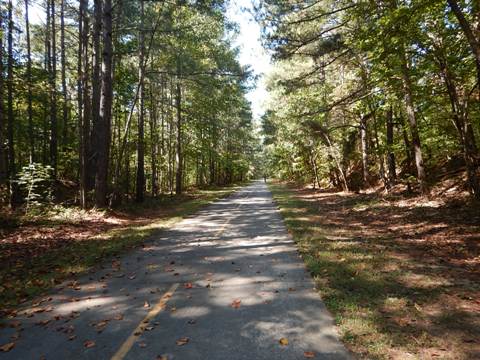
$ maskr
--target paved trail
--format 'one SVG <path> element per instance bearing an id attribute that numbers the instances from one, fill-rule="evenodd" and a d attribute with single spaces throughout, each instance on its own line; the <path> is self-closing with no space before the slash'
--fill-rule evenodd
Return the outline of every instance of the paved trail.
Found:
<path id="1" fill-rule="evenodd" d="M 305 352 L 315 352 L 315 359 L 351 359 L 346 350 L 337 339 L 331 318 L 313 287 L 313 283 L 295 249 L 267 187 L 261 182 L 255 182 L 227 198 L 215 203 L 163 233 L 144 247 L 73 283 L 67 284 L 43 303 L 31 305 L 17 319 L 16 328 L 0 329 L 0 345 L 9 342 L 9 338 L 22 328 L 15 347 L 9 353 L 0 353 L 0 359 L 152 359 L 207 360 L 305 359 Z M 281 338 L 288 339 L 288 346 L 278 343 Z"/>

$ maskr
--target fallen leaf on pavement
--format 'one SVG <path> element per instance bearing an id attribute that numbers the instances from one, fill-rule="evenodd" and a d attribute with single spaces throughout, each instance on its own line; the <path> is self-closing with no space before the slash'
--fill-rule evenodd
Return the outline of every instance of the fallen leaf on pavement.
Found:
<path id="1" fill-rule="evenodd" d="M 176 341 L 176 345 L 181 346 L 182 346 L 188 343 L 189 342 L 189 338 L 187 337 L 183 337 L 177 340 Z"/>
<path id="2" fill-rule="evenodd" d="M 84 343 L 84 347 L 86 348 L 90 348 L 95 347 L 96 343 L 94 341 L 90 340 L 86 340 Z"/>
<path id="3" fill-rule="evenodd" d="M 149 308 L 150 306 L 149 302 L 147 301 L 146 300 L 143 307 L 145 308 Z"/>
<path id="4" fill-rule="evenodd" d="M 124 316 L 123 314 L 118 314 L 116 315 L 115 315 L 114 319 L 117 320 L 123 320 Z"/>
<path id="5" fill-rule="evenodd" d="M 237 300 L 235 300 L 231 303 L 231 307 L 237 309 L 241 306 L 241 300 L 235 299 Z"/>
<path id="6" fill-rule="evenodd" d="M 47 320 L 42 320 L 35 323 L 35 325 L 44 326 L 48 325 L 50 321 L 49 319 L 45 319 Z"/>
<path id="7" fill-rule="evenodd" d="M 193 288 L 193 284 L 191 283 L 185 283 L 184 286 L 185 289 L 189 289 Z"/>
<path id="8" fill-rule="evenodd" d="M 5 344 L 0 347 L 0 350 L 4 352 L 9 352 L 11 350 L 15 347 L 15 343 L 14 342 L 10 342 L 10 343 Z"/>
<path id="9" fill-rule="evenodd" d="M 289 344 L 289 342 L 287 338 L 281 338 L 279 341 L 279 343 L 283 346 L 285 346 Z"/>
<path id="10" fill-rule="evenodd" d="M 104 330 L 108 323 L 108 320 L 104 320 L 94 325 L 97 332 L 102 332 Z"/>
<path id="11" fill-rule="evenodd" d="M 304 357 L 307 358 L 313 358 L 315 357 L 315 353 L 311 351 L 305 351 L 304 353 Z"/>

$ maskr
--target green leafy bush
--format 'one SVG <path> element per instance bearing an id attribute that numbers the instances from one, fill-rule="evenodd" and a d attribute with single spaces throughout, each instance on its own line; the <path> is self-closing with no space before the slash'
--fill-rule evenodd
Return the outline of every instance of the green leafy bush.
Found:
<path id="1" fill-rule="evenodd" d="M 23 167 L 20 172 L 19 171 L 17 182 L 21 191 L 26 203 L 26 211 L 33 207 L 38 207 L 46 203 L 52 202 L 53 198 L 53 168 L 50 166 L 37 163 L 32 163 Z"/>

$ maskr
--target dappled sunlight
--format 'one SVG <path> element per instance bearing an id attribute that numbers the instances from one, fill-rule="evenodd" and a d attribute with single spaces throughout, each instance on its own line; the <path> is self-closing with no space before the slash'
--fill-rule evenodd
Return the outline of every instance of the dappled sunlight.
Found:
<path id="1" fill-rule="evenodd" d="M 479 264 L 479 241 L 478 232 L 480 220 L 474 209 L 459 212 L 457 208 L 449 208 L 435 202 L 423 201 L 416 204 L 411 200 L 399 205 L 395 200 L 380 201 L 375 194 L 342 194 L 308 191 L 283 188 L 279 186 L 274 189 L 286 221 L 299 245 L 309 268 L 314 274 L 317 287 L 328 305 L 338 317 L 343 336 L 355 340 L 356 351 L 360 352 L 366 347 L 372 349 L 395 348 L 398 356 L 407 354 L 409 350 L 406 346 L 413 336 L 423 351 L 421 357 L 436 353 L 449 358 L 455 354 L 468 359 L 480 351 L 477 341 L 471 341 L 479 336 L 479 306 L 475 301 L 480 295 L 478 284 Z M 298 207 L 303 207 L 307 212 L 299 212 Z"/>
<path id="2" fill-rule="evenodd" d="M 211 312 L 211 308 L 206 306 L 184 306 L 186 307 L 178 308 L 180 309 L 175 308 L 176 310 L 171 314 L 172 318 L 185 319 L 189 319 L 202 317 L 207 316 Z"/>
<path id="3" fill-rule="evenodd" d="M 208 358 L 209 348 L 204 345 L 221 339 L 221 346 L 215 350 L 231 354 L 231 349 L 240 345 L 250 353 L 250 358 L 264 358 L 265 351 L 270 354 L 296 358 L 303 356 L 304 351 L 311 351 L 338 359 L 349 359 L 346 351 L 338 340 L 332 319 L 326 311 L 302 262 L 264 185 L 255 184 L 230 199 L 215 203 L 195 217 L 186 219 L 177 225 L 165 230 L 154 239 L 127 256 L 115 258 L 99 270 L 77 280 L 59 286 L 59 294 L 48 300 L 49 312 L 34 313 L 32 318 L 18 318 L 29 329 L 22 334 L 22 341 L 11 351 L 12 356 L 23 357 L 41 350 L 48 353 L 39 338 L 54 337 L 56 355 L 67 359 L 72 351 L 102 358 L 111 356 L 140 323 L 138 334 L 134 336 L 134 345 L 129 351 L 129 358 L 142 358 L 142 346 L 152 347 L 158 354 L 179 351 L 191 351 L 195 358 Z M 185 350 L 179 349 L 174 341 L 185 336 L 189 338 Z M 84 342 L 94 338 L 95 346 L 85 351 Z M 289 346 L 282 346 L 278 341 L 283 337 L 288 338 Z M 150 321 L 142 320 L 154 311 L 159 311 Z M 0 341 L 10 333 L 0 333 Z M 173 287 L 174 291 L 166 297 L 167 291 Z"/>
<path id="4" fill-rule="evenodd" d="M 74 301 L 68 303 L 64 303 L 56 306 L 55 314 L 65 315 L 73 312 L 77 312 L 92 308 L 93 307 L 103 306 L 114 303 L 117 299 L 110 297 L 105 296 L 101 297 L 91 297 L 78 299 L 77 297 Z"/>

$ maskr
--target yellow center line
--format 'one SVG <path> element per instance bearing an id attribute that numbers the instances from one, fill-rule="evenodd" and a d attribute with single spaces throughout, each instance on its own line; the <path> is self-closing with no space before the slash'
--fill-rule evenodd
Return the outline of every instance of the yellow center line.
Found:
<path id="1" fill-rule="evenodd" d="M 110 360 L 122 360 L 127 354 L 139 336 L 144 332 L 145 328 L 150 321 L 152 319 L 165 308 L 166 304 L 178 287 L 180 285 L 177 283 L 172 285 L 166 293 L 162 296 L 158 302 L 149 312 L 145 317 L 138 325 L 135 329 L 122 345 L 120 348 Z"/>
<path id="2" fill-rule="evenodd" d="M 225 221 L 220 229 L 214 235 L 214 237 L 217 237 L 221 235 L 225 230 L 228 225 L 234 217 L 230 218 L 226 221 Z M 238 204 L 235 209 L 239 209 L 242 205 L 243 204 Z"/>

